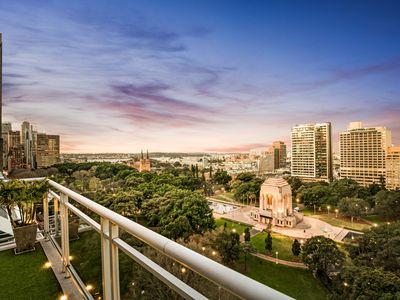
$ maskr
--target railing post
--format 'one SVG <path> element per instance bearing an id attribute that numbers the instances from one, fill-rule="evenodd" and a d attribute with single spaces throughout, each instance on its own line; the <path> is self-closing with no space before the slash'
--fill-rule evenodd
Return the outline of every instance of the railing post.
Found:
<path id="1" fill-rule="evenodd" d="M 68 267 L 70 263 L 69 256 L 69 235 L 68 214 L 68 209 L 65 205 L 68 201 L 68 196 L 62 193 L 61 194 L 60 199 L 61 204 L 60 208 L 61 210 L 61 242 L 62 250 L 63 272 L 66 273 L 65 278 L 69 277 L 69 275 L 67 271 L 67 267 Z"/>
<path id="2" fill-rule="evenodd" d="M 111 222 L 110 223 L 110 232 L 109 236 L 110 236 L 111 267 L 112 285 L 113 299 L 115 300 L 119 300 L 120 298 L 120 292 L 119 271 L 119 252 L 118 254 L 119 248 L 113 243 L 113 239 L 119 237 L 119 230 L 118 226 Z"/>
<path id="3" fill-rule="evenodd" d="M 54 223 L 55 233 L 55 237 L 57 237 L 59 228 L 59 214 L 58 216 L 59 208 L 59 202 L 57 197 L 55 197 L 53 198 L 54 210 Z"/>
<path id="4" fill-rule="evenodd" d="M 46 240 L 49 240 L 49 233 L 50 229 L 49 222 L 49 209 L 48 192 L 45 192 L 43 196 L 43 205 L 44 231 L 44 236 Z"/>
<path id="5" fill-rule="evenodd" d="M 120 300 L 119 277 L 119 262 L 118 247 L 112 243 L 112 239 L 118 237 L 118 226 L 110 222 L 109 220 L 102 217 L 101 220 L 101 238 L 102 260 L 102 274 L 103 296 L 104 300 Z"/>

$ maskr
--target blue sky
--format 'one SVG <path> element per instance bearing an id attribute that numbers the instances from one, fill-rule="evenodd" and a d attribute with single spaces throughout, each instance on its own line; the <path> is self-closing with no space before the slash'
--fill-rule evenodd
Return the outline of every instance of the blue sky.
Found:
<path id="1" fill-rule="evenodd" d="M 350 121 L 361 120 L 368 126 L 387 126 L 392 130 L 394 143 L 400 144 L 400 13 L 400 1 L 122 1 L 0 1 L 0 30 L 3 34 L 4 76 L 4 120 L 13 122 L 15 129 L 22 120 L 29 120 L 40 130 L 61 135 L 63 152 L 136 152 L 144 147 L 152 151 L 243 151 L 258 146 L 267 145 L 278 139 L 290 142 L 290 128 L 296 124 L 331 121 L 336 136 Z"/>

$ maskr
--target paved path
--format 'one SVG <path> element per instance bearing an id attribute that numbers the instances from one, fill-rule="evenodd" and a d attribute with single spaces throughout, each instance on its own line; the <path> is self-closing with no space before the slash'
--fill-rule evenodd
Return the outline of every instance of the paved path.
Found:
<path id="1" fill-rule="evenodd" d="M 271 231 L 294 238 L 301 239 L 308 239 L 314 236 L 321 235 L 338 241 L 342 241 L 343 237 L 350 231 L 340 227 L 333 226 L 325 222 L 318 219 L 304 216 L 303 222 L 307 223 L 310 227 L 306 229 L 273 226 Z M 267 228 L 266 224 L 260 223 L 254 220 L 250 217 L 250 211 L 256 208 L 250 206 L 245 206 L 238 209 L 224 214 L 220 214 L 219 217 L 221 217 L 232 220 L 247 224 L 253 226 L 259 230 L 262 230 Z"/>
<path id="2" fill-rule="evenodd" d="M 68 300 L 80 300 L 84 298 L 79 289 L 72 278 L 73 277 L 65 278 L 65 273 L 62 273 L 62 262 L 61 257 L 51 242 L 52 241 L 48 241 L 42 240 L 40 243 L 48 259 L 51 264 L 51 267 L 56 277 L 59 282 L 65 296 L 66 295 Z"/>
<path id="3" fill-rule="evenodd" d="M 292 267 L 304 269 L 308 269 L 307 268 L 304 264 L 299 262 L 295 262 L 283 260 L 280 259 L 276 260 L 276 258 L 262 254 L 258 253 L 254 253 L 251 255 L 258 257 L 267 261 L 274 262 L 274 263 L 278 262 L 278 264 L 280 264 Z"/>

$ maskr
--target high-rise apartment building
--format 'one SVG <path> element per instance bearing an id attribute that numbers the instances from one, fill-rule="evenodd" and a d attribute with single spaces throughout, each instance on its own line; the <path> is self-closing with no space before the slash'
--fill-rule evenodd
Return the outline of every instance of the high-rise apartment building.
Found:
<path id="1" fill-rule="evenodd" d="M 272 146 L 274 150 L 274 168 L 277 169 L 284 168 L 286 167 L 287 151 L 285 143 L 282 141 L 274 141 Z"/>
<path id="2" fill-rule="evenodd" d="M 258 171 L 260 174 L 273 173 L 275 170 L 275 151 L 273 147 L 268 147 L 262 154 L 258 159 L 257 164 L 258 162 Z"/>
<path id="3" fill-rule="evenodd" d="M 35 146 L 35 152 L 36 164 L 38 168 L 51 166 L 57 163 L 59 163 L 60 159 L 60 139 L 59 135 L 48 135 L 44 133 L 36 133 Z"/>
<path id="4" fill-rule="evenodd" d="M 330 181 L 333 179 L 332 156 L 331 122 L 325 123 L 296 125 L 292 128 L 291 137 L 292 141 L 291 174 L 293 176 L 299 177 L 306 181 L 325 180 Z"/>
<path id="5" fill-rule="evenodd" d="M 384 127 L 376 127 L 364 128 L 362 122 L 351 122 L 346 131 L 340 133 L 340 178 L 349 178 L 354 180 L 364 186 L 374 183 L 379 183 L 382 177 L 386 178 L 386 161 L 387 149 L 391 144 L 391 131 Z"/>
<path id="6" fill-rule="evenodd" d="M 396 146 L 398 147 L 389 147 L 387 152 L 386 161 L 386 188 L 389 189 L 400 189 L 400 146 Z"/>

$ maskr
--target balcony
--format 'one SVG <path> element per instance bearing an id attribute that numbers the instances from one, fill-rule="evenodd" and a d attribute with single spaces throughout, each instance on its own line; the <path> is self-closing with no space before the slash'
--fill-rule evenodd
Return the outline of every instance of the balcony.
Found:
<path id="1" fill-rule="evenodd" d="M 18 263 L 26 264 L 28 270 L 32 265 L 32 272 L 36 274 L 34 278 L 42 277 L 42 267 L 51 267 L 62 288 L 62 293 L 55 287 L 53 300 L 58 294 L 58 299 L 123 299 L 128 285 L 134 298 L 141 299 L 150 299 L 149 287 L 153 296 L 156 291 L 159 299 L 288 299 L 292 298 L 222 265 L 211 259 L 185 247 L 123 216 L 118 214 L 83 196 L 49 179 L 50 189 L 43 199 L 43 222 L 38 237 L 41 246 L 34 252 L 13 257 L 10 252 L 14 245 L 10 236 L 4 236 L 3 242 L 0 246 L 0 250 L 8 250 L 0 253 L 0 261 L 3 259 L 9 263 L 10 268 L 19 268 Z M 47 293 L 54 284 L 54 277 L 50 278 L 43 288 Z M 138 243 L 150 249 L 145 253 L 140 252 L 137 248 Z M 50 263 L 45 264 L 46 260 L 42 252 L 42 247 Z M 79 236 L 73 233 L 77 228 Z M 152 276 L 141 276 L 150 273 Z M 151 282 L 143 282 L 144 278 Z"/>

